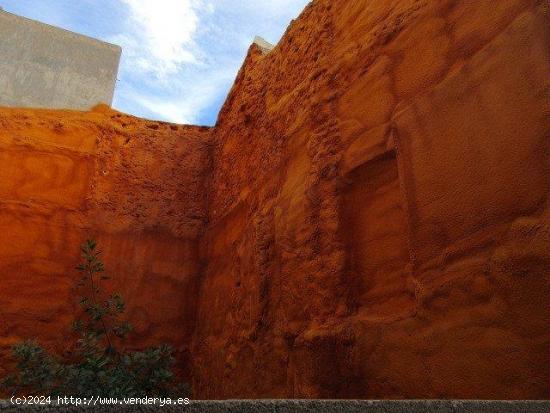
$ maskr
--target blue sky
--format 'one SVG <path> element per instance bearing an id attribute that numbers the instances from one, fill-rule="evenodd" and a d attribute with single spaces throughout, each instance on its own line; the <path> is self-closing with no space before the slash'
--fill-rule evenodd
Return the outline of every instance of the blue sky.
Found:
<path id="1" fill-rule="evenodd" d="M 205 125 L 213 124 L 240 67 L 247 50 L 256 34 L 275 44 L 279 40 L 292 18 L 298 16 L 309 0 L 0 0 L 0 6 L 7 11 L 120 45 L 123 49 L 113 107 L 122 111 L 146 118 Z"/>

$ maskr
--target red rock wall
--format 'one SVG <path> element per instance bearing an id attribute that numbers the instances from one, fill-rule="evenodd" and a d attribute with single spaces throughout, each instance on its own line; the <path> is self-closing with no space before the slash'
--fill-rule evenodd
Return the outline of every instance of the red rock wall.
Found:
<path id="1" fill-rule="evenodd" d="M 67 350 L 68 336 L 80 294 L 75 288 L 79 275 L 74 268 L 80 260 L 79 245 L 89 237 L 95 238 L 104 252 L 103 258 L 112 281 L 105 281 L 105 287 L 122 293 L 128 304 L 127 314 L 136 329 L 130 346 L 141 347 L 165 342 L 172 343 L 182 364 L 187 363 L 189 341 L 193 326 L 198 266 L 197 238 L 206 218 L 204 178 L 208 165 L 209 129 L 148 122 L 102 108 L 90 113 L 58 111 L 0 109 L 0 263 L 0 303 L 1 311 L 0 334 L 0 376 L 9 368 L 8 357 L 11 345 L 23 339 L 34 338 L 59 352 Z"/>
<path id="2" fill-rule="evenodd" d="M 265 56 L 253 45 L 214 130 L 213 170 L 209 206 L 210 221 L 200 248 L 204 264 L 193 353 L 194 388 L 199 397 L 502 398 L 549 398 L 550 366 L 547 299 L 550 289 L 548 90 L 549 83 L 548 2 L 523 0 L 489 1 L 340 1 L 316 0 L 293 22 L 277 47 Z"/>
<path id="3" fill-rule="evenodd" d="M 66 330 L 76 305 L 71 298 L 80 241 L 94 235 L 103 247 L 107 266 L 117 279 L 112 286 L 127 297 L 131 320 L 138 327 L 134 347 L 162 341 L 175 343 L 182 368 L 193 384 L 196 398 L 262 397 L 399 398 L 550 398 L 550 309 L 547 304 L 550 291 L 549 132 L 549 3 L 545 0 L 314 0 L 291 25 L 277 47 L 267 55 L 253 45 L 213 129 L 152 123 L 102 109 L 88 113 L 0 109 L 0 292 L 3 321 L 0 325 L 0 355 L 4 361 L 9 344 L 34 335 L 60 351 L 65 347 L 59 332 Z"/>

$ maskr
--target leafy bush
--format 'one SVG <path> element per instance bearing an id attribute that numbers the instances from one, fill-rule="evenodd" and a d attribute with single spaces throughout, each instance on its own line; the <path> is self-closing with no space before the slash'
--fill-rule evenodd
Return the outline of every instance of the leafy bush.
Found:
<path id="1" fill-rule="evenodd" d="M 81 299 L 82 315 L 73 323 L 73 329 L 78 335 L 72 354 L 68 359 L 61 360 L 50 354 L 36 342 L 26 341 L 13 346 L 13 355 L 17 363 L 15 372 L 4 379 L 3 387 L 13 394 L 90 397 L 94 396 L 117 397 L 172 396 L 187 397 L 188 387 L 183 384 L 177 384 L 173 371 L 174 358 L 170 346 L 164 345 L 142 351 L 125 351 L 121 349 L 125 338 L 133 327 L 127 322 L 120 319 L 125 309 L 123 298 L 116 293 L 105 298 L 99 287 L 102 280 L 108 279 L 95 242 L 89 239 L 81 248 L 83 261 L 77 268 L 81 275 L 79 286 L 87 292 Z"/>

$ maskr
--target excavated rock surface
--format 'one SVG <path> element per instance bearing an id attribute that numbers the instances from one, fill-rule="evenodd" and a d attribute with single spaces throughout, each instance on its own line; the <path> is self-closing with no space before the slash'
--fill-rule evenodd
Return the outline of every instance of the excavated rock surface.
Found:
<path id="1" fill-rule="evenodd" d="M 104 245 L 106 265 L 119 277 L 113 286 L 128 297 L 131 320 L 139 327 L 135 347 L 164 340 L 176 343 L 182 367 L 193 385 L 195 398 L 550 398 L 550 306 L 550 240 L 549 47 L 549 3 L 545 0 L 314 0 L 293 23 L 277 46 L 268 53 L 253 43 L 214 129 L 152 123 L 101 108 L 89 113 L 0 109 L 0 269 L 4 322 L 0 326 L 0 352 L 21 338 L 37 336 L 62 351 L 64 340 L 59 337 L 76 306 L 70 299 L 79 242 L 90 232 Z"/>
<path id="2" fill-rule="evenodd" d="M 113 111 L 104 106 L 90 112 L 5 109 L 0 110 L 0 289 L 1 314 L 0 331 L 0 376 L 10 365 L 5 363 L 11 346 L 22 339 L 34 338 L 60 352 L 67 350 L 67 339 L 80 294 L 75 286 L 79 278 L 74 268 L 80 260 L 79 245 L 89 237 L 95 238 L 104 252 L 102 257 L 113 280 L 105 282 L 106 288 L 123 293 L 128 305 L 128 315 L 136 330 L 130 346 L 141 347 L 162 342 L 172 343 L 180 360 L 186 361 L 196 302 L 198 255 L 198 235 L 206 219 L 206 193 L 204 185 L 208 164 L 210 129 L 190 126 L 180 126 L 142 120 Z"/>
<path id="3" fill-rule="evenodd" d="M 204 264 L 193 353 L 194 390 L 203 398 L 265 397 L 430 398 L 550 398 L 549 309 L 547 299 L 550 289 L 548 89 L 549 83 L 548 2 L 518 0 L 494 1 L 388 0 L 342 1 L 314 0 L 291 25 L 277 47 L 266 56 L 253 45 L 214 129 L 213 169 L 209 205 L 210 221 L 200 247 Z"/>

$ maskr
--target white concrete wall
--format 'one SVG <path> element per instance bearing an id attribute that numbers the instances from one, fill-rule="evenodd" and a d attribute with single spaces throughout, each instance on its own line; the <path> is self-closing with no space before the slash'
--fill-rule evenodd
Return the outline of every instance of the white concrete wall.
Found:
<path id="1" fill-rule="evenodd" d="M 112 104 L 121 52 L 120 47 L 22 17 L 0 10 L 0 106 L 54 108 L 61 108 L 87 110 L 99 103 Z"/>

